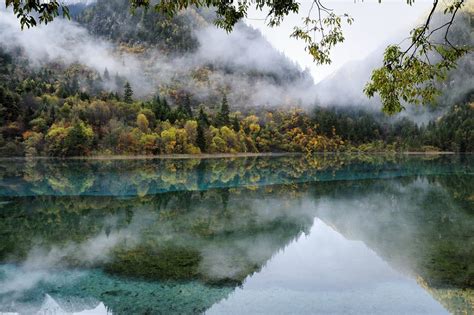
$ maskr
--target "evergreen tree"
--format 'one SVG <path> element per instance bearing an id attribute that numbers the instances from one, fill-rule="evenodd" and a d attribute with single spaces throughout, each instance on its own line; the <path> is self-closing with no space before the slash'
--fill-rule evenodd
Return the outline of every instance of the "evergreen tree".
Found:
<path id="1" fill-rule="evenodd" d="M 217 116 L 217 125 L 222 126 L 229 125 L 230 123 L 230 117 L 229 119 L 230 110 L 226 94 L 224 94 L 223 97 L 220 111 Z"/>
<path id="2" fill-rule="evenodd" d="M 163 121 L 164 121 L 169 118 L 168 117 L 169 111 L 169 106 L 167 106 L 166 99 L 161 99 L 159 94 L 156 95 L 156 96 L 150 104 L 149 107 L 152 110 L 155 115 L 156 119 Z"/>
<path id="3" fill-rule="evenodd" d="M 202 126 L 206 126 L 206 127 L 210 125 L 208 116 L 204 111 L 203 106 L 201 106 L 199 111 L 198 118 L 198 124 L 199 122 Z"/>
<path id="4" fill-rule="evenodd" d="M 178 100 L 177 104 L 177 108 L 173 111 L 172 116 L 176 119 L 188 119 L 193 117 L 192 111 L 191 108 L 191 101 L 189 95 L 186 94 L 186 95 Z"/>
<path id="5" fill-rule="evenodd" d="M 237 117 L 234 116 L 232 120 L 232 127 L 235 132 L 238 132 L 240 129 L 240 123 Z"/>
<path id="6" fill-rule="evenodd" d="M 204 130 L 203 126 L 201 121 L 198 121 L 197 131 L 196 142 L 197 145 L 200 149 L 202 153 L 206 152 L 206 142 Z"/>
<path id="7" fill-rule="evenodd" d="M 127 103 L 132 103 L 133 101 L 132 96 L 133 98 L 133 91 L 129 82 L 127 81 L 124 87 L 124 101 Z"/>
<path id="8" fill-rule="evenodd" d="M 180 114 L 186 117 L 187 118 L 191 118 L 193 117 L 193 113 L 192 113 L 190 96 L 187 94 L 182 102 L 180 102 L 178 109 L 179 114 Z"/>
<path id="9" fill-rule="evenodd" d="M 106 81 L 110 80 L 110 76 L 109 72 L 107 68 L 106 67 L 103 74 L 104 80 L 108 80 Z"/>
<path id="10" fill-rule="evenodd" d="M 163 98 L 161 104 L 162 112 L 165 118 L 166 119 L 167 119 L 171 111 L 171 109 L 166 99 L 167 98 Z"/>
<path id="11" fill-rule="evenodd" d="M 171 109 L 167 102 L 166 98 L 161 98 L 160 95 L 157 95 L 151 104 L 151 109 L 155 115 L 156 119 L 160 120 L 161 121 L 169 120 L 171 115 Z"/>

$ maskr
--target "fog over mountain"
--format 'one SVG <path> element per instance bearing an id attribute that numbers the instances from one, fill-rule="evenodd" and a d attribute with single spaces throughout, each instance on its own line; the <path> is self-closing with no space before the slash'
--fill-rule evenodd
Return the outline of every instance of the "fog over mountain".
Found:
<path id="1" fill-rule="evenodd" d="M 130 14 L 127 0 L 70 1 L 73 21 L 59 19 L 47 25 L 21 31 L 17 19 L 9 12 L 0 10 L 0 46 L 12 51 L 19 47 L 32 66 L 39 68 L 49 63 L 59 63 L 68 66 L 78 64 L 94 71 L 103 89 L 121 92 L 125 80 L 130 82 L 137 97 L 148 99 L 159 92 L 173 103 L 175 98 L 183 93 L 192 94 L 194 107 L 202 103 L 212 107 L 219 103 L 222 93 L 226 93 L 232 105 L 239 109 L 271 106 L 300 106 L 311 109 L 317 106 L 358 108 L 379 111 L 381 107 L 379 98 L 368 99 L 362 90 L 370 78 L 372 70 L 381 64 L 384 47 L 396 40 L 381 44 L 380 49 L 372 53 L 365 59 L 351 62 L 315 86 L 309 70 L 302 69 L 281 52 L 277 51 L 261 33 L 243 23 L 239 23 L 230 34 L 212 24 L 214 13 L 209 9 L 189 9 L 181 13 L 170 21 L 152 12 L 138 11 L 134 15 Z M 443 93 L 438 102 L 438 109 L 426 109 L 407 106 L 408 110 L 398 116 L 407 116 L 419 121 L 426 122 L 452 104 L 460 100 L 473 88 L 471 80 L 474 69 L 472 53 L 462 59 L 458 68 L 451 73 L 448 81 L 440 85 Z M 465 16 L 460 18 L 452 31 L 458 42 L 473 43 L 470 18 Z M 106 68 L 111 78 L 101 78 Z M 403 38 L 409 31 L 408 27 L 399 37 Z"/>
<path id="2" fill-rule="evenodd" d="M 396 38 L 387 43 L 382 43 L 379 49 L 373 52 L 362 60 L 349 62 L 339 70 L 316 85 L 317 103 L 324 106 L 341 106 L 346 107 L 359 106 L 368 107 L 375 110 L 379 110 L 381 105 L 378 97 L 369 100 L 363 91 L 364 87 L 370 80 L 373 69 L 380 67 L 382 63 L 384 50 L 387 45 L 401 42 L 409 32 L 409 28 Z M 474 60 L 472 52 L 459 60 L 457 68 L 450 72 L 446 81 L 439 83 L 441 93 L 436 104 L 432 104 L 430 111 L 434 112 L 443 111 L 446 107 L 462 100 L 468 93 L 474 89 L 472 78 L 474 74 Z M 452 28 L 451 33 L 451 41 L 457 44 L 466 45 L 470 46 L 474 45 L 474 36 L 472 30 L 472 17 L 467 14 L 459 16 Z M 407 111 L 400 115 L 405 116 L 413 117 L 414 115 L 421 119 L 431 116 L 424 110 L 406 104 Z M 441 25 L 445 22 L 443 17 L 437 16 L 432 23 L 435 25 Z M 404 45 L 410 44 L 407 41 L 403 41 Z M 440 33 L 438 37 L 445 36 Z M 436 56 L 432 56 L 434 61 Z"/>
<path id="3" fill-rule="evenodd" d="M 124 6 L 128 1 L 119 0 L 110 2 L 100 1 L 86 7 L 71 7 L 78 22 L 59 19 L 48 25 L 21 31 L 17 20 L 10 12 L 0 11 L 0 39 L 2 46 L 11 50 L 20 47 L 32 65 L 38 67 L 50 62 L 59 62 L 69 65 L 77 63 L 92 69 L 101 75 L 106 68 L 110 74 L 122 76 L 131 83 L 137 96 L 146 98 L 161 90 L 169 90 L 176 86 L 191 93 L 202 102 L 220 98 L 222 91 L 226 91 L 233 104 L 244 106 L 280 105 L 284 104 L 309 106 L 314 104 L 313 83 L 311 76 L 271 46 L 259 32 L 241 23 L 229 34 L 211 24 L 209 16 L 213 13 L 189 9 L 178 17 L 169 28 L 176 28 L 180 38 L 184 37 L 185 43 L 167 44 L 174 35 L 167 34 L 168 30 L 166 25 L 158 30 L 163 33 L 154 38 L 143 36 L 144 31 L 148 30 L 146 24 L 157 22 L 151 14 L 139 13 L 127 19 L 129 13 Z M 111 82 L 104 82 L 105 86 L 112 90 L 120 90 L 123 86 L 117 87 Z M 150 32 L 156 31 L 152 25 Z M 123 8 L 117 14 L 117 8 Z M 108 10 L 103 8 L 112 7 Z"/>

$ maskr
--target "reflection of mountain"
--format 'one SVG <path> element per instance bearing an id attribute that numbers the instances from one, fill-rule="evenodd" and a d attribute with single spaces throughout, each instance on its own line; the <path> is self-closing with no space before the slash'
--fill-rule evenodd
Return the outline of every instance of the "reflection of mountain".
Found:
<path id="1" fill-rule="evenodd" d="M 93 305 L 86 301 L 74 299 L 62 300 L 60 299 L 56 300 L 47 293 L 40 307 L 36 312 L 38 314 L 65 314 L 67 313 L 77 315 L 95 314 L 96 315 L 106 315 L 110 314 L 107 310 L 105 306 L 102 302 L 94 301 Z M 27 311 L 33 311 L 32 309 Z"/>
<path id="2" fill-rule="evenodd" d="M 449 310 L 454 313 L 464 314 L 472 311 L 474 307 L 473 293 L 474 281 L 474 236 L 473 232 L 474 220 L 471 212 L 472 204 L 467 198 L 473 194 L 472 176 L 460 175 L 455 177 L 433 177 L 395 182 L 367 182 L 362 186 L 348 184 L 346 189 L 335 189 L 329 194 L 321 199 L 317 216 L 330 225 L 347 238 L 362 241 L 381 257 L 397 269 L 407 272 L 418 279 L 420 284 L 425 288 Z M 332 204 L 330 208 L 324 207 L 328 203 Z M 368 185 L 375 188 L 367 189 Z M 352 194 L 346 193 L 350 189 Z"/>
<path id="3" fill-rule="evenodd" d="M 26 259 L 41 260 L 37 257 L 31 257 L 31 250 L 35 245 L 53 253 L 56 247 L 62 250 L 60 255 L 48 255 L 50 262 L 56 265 L 104 266 L 111 273 L 150 279 L 200 279 L 206 282 L 240 282 L 249 274 L 259 269 L 264 262 L 283 246 L 296 237 L 302 231 L 308 230 L 312 222 L 312 214 L 292 213 L 292 209 L 301 209 L 299 195 L 295 191 L 294 198 L 283 203 L 275 194 L 288 194 L 288 188 L 250 190 L 246 189 L 232 190 L 225 189 L 202 192 L 191 192 L 167 193 L 139 198 L 83 197 L 41 197 L 16 199 L 7 205 L 7 211 L 2 212 L 2 246 L 0 250 L 1 259 L 14 262 Z"/>
<path id="4" fill-rule="evenodd" d="M 474 291 L 472 288 L 460 290 L 455 288 L 434 288 L 429 286 L 423 279 L 419 279 L 418 282 L 430 295 L 442 304 L 444 308 L 452 314 L 471 314 L 474 310 Z"/>
<path id="5" fill-rule="evenodd" d="M 472 178 L 469 174 L 469 160 L 447 157 L 430 160 L 408 158 L 392 162 L 380 159 L 364 161 L 362 157 L 352 161 L 335 157 L 309 161 L 295 157 L 260 159 L 185 161 L 132 161 L 117 163 L 90 161 L 75 161 L 60 163 L 39 162 L 18 167 L 4 167 L 0 173 L 2 193 L 10 192 L 13 196 L 1 198 L 0 211 L 0 262 L 17 264 L 0 268 L 0 307 L 6 311 L 14 311 L 12 304 L 40 308 L 47 293 L 66 311 L 63 301 L 72 303 L 71 310 L 90 309 L 100 301 L 114 313 L 145 312 L 190 313 L 201 312 L 224 298 L 249 276 L 258 271 L 275 255 L 303 233 L 308 233 L 316 215 L 347 238 L 361 240 L 395 268 L 423 278 L 433 296 L 465 296 L 463 304 L 472 306 L 472 293 L 463 294 L 459 289 L 473 288 L 472 207 Z M 77 195 L 78 186 L 92 193 L 108 188 L 114 181 L 103 182 L 106 177 L 116 178 L 117 191 L 151 191 L 168 179 L 170 192 L 147 195 L 103 196 Z M 130 178 L 113 177 L 116 166 L 128 166 L 119 169 Z M 38 196 L 21 197 L 23 191 L 38 192 Z M 307 178 L 308 183 L 294 184 L 300 178 Z M 83 271 L 69 271 L 65 268 L 78 267 Z M 214 185 L 224 187 L 219 189 L 206 189 Z M 55 188 L 60 193 L 49 195 Z M 267 185 L 281 182 L 287 185 Z M 14 287 L 21 282 L 23 287 Z"/>
<path id="6" fill-rule="evenodd" d="M 152 313 L 192 313 L 201 312 L 223 298 L 249 275 L 258 270 L 278 251 L 311 226 L 312 217 L 301 212 L 292 213 L 292 209 L 301 209 L 300 201 L 296 198 L 280 205 L 281 200 L 274 195 L 280 192 L 285 195 L 288 191 L 283 188 L 270 190 L 214 190 L 203 192 L 189 192 L 169 193 L 139 198 L 120 199 L 108 197 L 42 197 L 17 199 L 9 204 L 8 213 L 2 212 L 1 256 L 2 261 L 25 262 L 14 272 L 7 273 L 6 281 L 12 283 L 35 279 L 25 295 L 35 297 L 41 306 L 43 294 L 48 293 L 57 301 L 61 299 L 82 299 L 90 297 L 104 302 L 114 313 L 125 314 L 132 309 L 144 314 L 149 307 Z M 109 275 L 99 272 L 90 272 L 74 281 L 75 275 L 52 271 L 65 265 L 74 266 L 95 266 L 103 268 Z M 47 273 L 36 278 L 31 269 L 45 268 Z M 8 299 L 15 298 L 7 294 L 0 299 L 0 305 L 10 304 Z M 57 277 L 66 279 L 64 284 L 58 283 Z M 44 250 L 33 251 L 35 244 Z M 131 277 L 138 280 L 124 280 Z"/>

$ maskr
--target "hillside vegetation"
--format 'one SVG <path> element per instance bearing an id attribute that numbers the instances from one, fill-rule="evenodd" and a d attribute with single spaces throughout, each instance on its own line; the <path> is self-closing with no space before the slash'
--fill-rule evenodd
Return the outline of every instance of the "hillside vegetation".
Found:
<path id="1" fill-rule="evenodd" d="M 0 156 L 75 156 L 105 154 L 184 154 L 255 152 L 299 152 L 306 153 L 336 151 L 443 151 L 474 152 L 474 100 L 472 88 L 456 98 L 456 102 L 442 104 L 446 109 L 438 118 L 426 124 L 418 124 L 406 118 L 391 118 L 363 107 L 354 110 L 358 106 L 320 107 L 308 92 L 314 87 L 310 76 L 270 46 L 258 32 L 244 25 L 239 25 L 235 31 L 243 44 L 236 45 L 235 39 L 226 43 L 233 43 L 229 50 L 216 50 L 205 45 L 215 46 L 222 36 L 210 29 L 213 11 L 190 9 L 170 20 L 155 13 L 138 11 L 133 16 L 128 13 L 127 0 L 99 1 L 96 4 L 71 10 L 76 21 L 88 30 L 89 35 L 112 44 L 118 60 L 123 60 L 125 70 L 131 58 L 140 66 L 141 81 L 136 82 L 130 73 L 105 68 L 99 69 L 76 62 L 67 62 L 61 59 L 53 60 L 32 61 L 25 46 L 0 44 Z M 244 54 L 246 59 L 257 48 L 267 54 L 244 63 L 237 58 L 237 54 Z M 144 89 L 145 82 L 151 86 Z"/>

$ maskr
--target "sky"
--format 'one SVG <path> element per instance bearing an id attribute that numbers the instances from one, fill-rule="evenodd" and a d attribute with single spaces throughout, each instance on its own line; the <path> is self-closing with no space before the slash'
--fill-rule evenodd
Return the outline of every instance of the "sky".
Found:
<path id="1" fill-rule="evenodd" d="M 354 23 L 344 28 L 345 42 L 341 44 L 332 51 L 331 57 L 333 61 L 331 65 L 316 65 L 313 61 L 311 56 L 306 52 L 304 43 L 290 37 L 294 26 L 301 25 L 301 19 L 308 13 L 312 0 L 302 0 L 299 14 L 292 14 L 285 19 L 281 26 L 274 28 L 267 27 L 264 20 L 266 13 L 252 8 L 248 13 L 248 18 L 244 21 L 255 28 L 259 29 L 275 48 L 285 53 L 288 57 L 296 62 L 303 68 L 308 68 L 317 83 L 338 69 L 347 62 L 362 59 L 378 48 L 383 47 L 399 38 L 401 34 L 408 36 L 410 27 L 422 21 L 422 17 L 426 14 L 432 6 L 432 0 L 417 0 L 413 6 L 407 5 L 405 0 L 384 0 L 379 4 L 377 0 L 358 1 L 354 0 L 321 0 L 324 5 L 333 9 L 338 14 L 347 13 L 354 18 Z"/>

